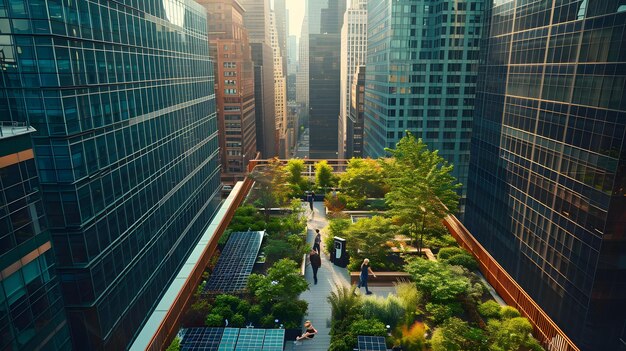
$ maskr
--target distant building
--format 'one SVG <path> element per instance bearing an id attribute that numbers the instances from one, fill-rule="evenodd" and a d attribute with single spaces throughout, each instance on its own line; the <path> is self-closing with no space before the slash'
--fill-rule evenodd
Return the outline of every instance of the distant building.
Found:
<path id="1" fill-rule="evenodd" d="M 298 47 L 298 70 L 296 76 L 296 102 L 301 106 L 304 113 L 308 115 L 309 93 L 309 49 L 308 18 L 306 12 L 302 23 L 300 41 Z"/>
<path id="2" fill-rule="evenodd" d="M 283 57 L 279 43 L 278 33 L 275 26 L 275 15 L 272 11 L 270 18 L 270 41 L 273 49 L 274 67 L 274 81 L 275 103 L 275 121 L 277 137 L 276 142 L 278 146 L 278 156 L 281 158 L 286 158 L 287 156 L 289 140 L 288 141 L 287 126 L 287 104 L 286 77 L 284 73 Z"/>
<path id="3" fill-rule="evenodd" d="M 0 121 L 0 211 L 0 350 L 71 350 L 71 345 L 69 329 L 64 310 L 59 279 L 55 269 L 56 263 L 50 232 L 44 212 L 39 181 L 32 148 L 31 135 L 35 130 L 22 123 Z"/>
<path id="4" fill-rule="evenodd" d="M 385 155 L 385 147 L 394 148 L 407 129 L 417 137 L 422 138 L 429 148 L 439 150 L 439 154 L 454 166 L 453 174 L 463 185 L 467 184 L 467 175 L 469 163 L 469 150 L 476 85 L 479 47 L 483 20 L 483 1 L 460 2 L 455 0 L 443 0 L 430 3 L 401 0 L 389 1 L 368 1 L 368 49 L 366 77 L 364 135 L 364 156 L 377 157 Z M 466 190 L 465 186 L 460 189 L 460 212 L 463 213 Z"/>
<path id="5" fill-rule="evenodd" d="M 216 98 L 219 128 L 220 156 L 222 167 L 222 183 L 231 185 L 245 177 L 248 160 L 255 158 L 257 152 L 254 83 L 254 70 L 248 38 L 247 30 L 243 25 L 243 15 L 245 11 L 237 0 L 197 0 L 206 8 L 208 17 L 210 54 L 214 59 L 216 78 L 215 83 Z"/>
<path id="6" fill-rule="evenodd" d="M 287 100 L 296 102 L 297 90 L 297 82 L 298 62 L 297 39 L 295 35 L 290 35 L 288 38 L 288 43 L 287 47 L 288 51 L 287 76 Z"/>
<path id="7" fill-rule="evenodd" d="M 346 138 L 346 151 L 345 158 L 349 159 L 354 157 L 359 158 L 363 158 L 363 131 L 364 109 L 365 74 L 365 66 L 358 66 L 353 77 L 353 81 L 351 85 L 350 110 L 347 121 Z"/>
<path id="8" fill-rule="evenodd" d="M 319 8 L 319 13 L 311 11 L 309 20 L 318 19 L 319 23 L 309 22 L 309 41 L 308 45 L 309 75 L 309 91 L 316 94 L 309 94 L 309 131 L 310 135 L 309 150 L 309 158 L 316 159 L 334 159 L 338 157 L 338 134 L 337 130 L 340 107 L 340 51 L 341 39 L 340 32 L 346 7 L 345 1 L 339 0 L 329 0 L 326 7 Z M 319 34 L 315 34 L 314 29 L 319 28 Z"/>
<path id="9" fill-rule="evenodd" d="M 464 223 L 483 246 L 582 351 L 626 350 L 626 98 L 626 45 L 624 34 L 626 27 L 626 9 L 622 1 L 558 1 L 554 3 L 515 2 L 510 0 L 497 2 L 487 7 L 480 68 L 468 184 L 468 199 Z"/>
<path id="10" fill-rule="evenodd" d="M 40 2 L 13 2 L 9 8 L 13 23 L 38 24 L 12 27 L 14 31 L 3 26 L 0 42 L 0 115 L 14 122 L 30 122 L 37 132 L 31 133 L 43 207 L 35 204 L 38 215 L 44 210 L 57 262 L 54 269 L 58 275 L 74 350 L 125 350 L 132 341 L 200 237 L 219 205 L 220 167 L 218 160 L 217 118 L 215 110 L 213 65 L 209 57 L 206 14 L 203 7 L 190 0 L 169 2 L 164 7 L 150 1 L 135 1 L 132 6 L 110 1 L 97 2 L 78 0 L 46 7 Z M 39 300 L 42 305 L 22 316 L 30 332 L 51 334 L 50 326 L 59 327 L 59 333 L 64 333 L 57 293 L 52 293 L 49 301 Z M 34 236 L 38 267 L 44 280 L 52 261 L 45 252 L 45 235 Z M 31 313 L 51 313 L 40 320 L 45 326 L 29 321 Z M 5 16 L 7 7 L 2 7 L 1 13 Z"/>
<path id="11" fill-rule="evenodd" d="M 339 118 L 338 127 L 338 143 L 339 158 L 349 157 L 343 154 L 347 151 L 347 143 L 351 142 L 348 136 L 351 132 L 347 130 L 348 121 L 351 107 L 350 101 L 350 97 L 354 75 L 358 66 L 365 64 L 367 52 L 367 0 L 353 0 L 351 5 L 345 13 L 341 33 L 340 89 L 341 93 Z"/>
<path id="12" fill-rule="evenodd" d="M 244 15 L 244 25 L 248 31 L 255 71 L 255 94 L 257 141 L 257 150 L 261 152 L 261 158 L 270 158 L 278 155 L 277 132 L 275 118 L 274 66 L 274 59 L 270 36 L 270 0 L 239 0 L 246 11 Z"/>

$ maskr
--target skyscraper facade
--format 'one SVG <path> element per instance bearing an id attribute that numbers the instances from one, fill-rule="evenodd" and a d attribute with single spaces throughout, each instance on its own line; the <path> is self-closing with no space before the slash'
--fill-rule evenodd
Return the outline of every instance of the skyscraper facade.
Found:
<path id="1" fill-rule="evenodd" d="M 345 158 L 363 158 L 363 131 L 364 109 L 365 74 L 365 66 L 361 65 L 356 68 L 351 86 L 350 105 L 350 113 L 347 119 L 346 142 L 346 153 Z"/>
<path id="2" fill-rule="evenodd" d="M 340 88 L 341 96 L 340 103 L 338 145 L 339 158 L 350 157 L 346 155 L 347 146 L 346 144 L 351 142 L 348 135 L 353 133 L 346 130 L 349 123 L 351 105 L 350 101 L 353 79 L 355 73 L 358 66 L 365 64 L 367 52 L 367 0 L 354 0 L 349 8 L 345 11 L 343 25 L 341 31 L 341 51 L 340 74 Z"/>
<path id="3" fill-rule="evenodd" d="M 233 184 L 245 177 L 248 161 L 255 158 L 257 148 L 256 141 L 255 100 L 254 89 L 254 71 L 247 31 L 243 24 L 243 16 L 244 10 L 236 0 L 196 0 L 206 8 L 208 17 L 210 54 L 214 59 L 216 77 L 216 99 L 219 131 L 220 157 L 222 168 L 221 179 L 224 184 Z"/>
<path id="4" fill-rule="evenodd" d="M 486 29 L 476 108 L 465 225 L 491 254 L 583 351 L 624 349 L 626 328 L 626 202 L 626 101 L 625 97 L 626 65 L 626 9 L 620 1 L 572 1 L 543 4 L 518 1 L 501 1 L 487 8 Z"/>
<path id="5" fill-rule="evenodd" d="M 30 136 L 35 130 L 24 123 L 13 122 L 5 123 L 0 121 L 0 200 L 0 280 L 0 350 L 71 350 L 70 335 L 62 300 L 59 278 L 55 271 L 55 258 L 42 202 L 39 183 Z"/>
<path id="6" fill-rule="evenodd" d="M 298 48 L 298 54 L 299 60 L 298 69 L 296 77 L 296 102 L 301 106 L 301 110 L 308 115 L 309 91 L 309 49 L 308 44 L 309 40 L 308 31 L 308 17 L 305 12 L 301 28 L 301 33 Z"/>
<path id="7" fill-rule="evenodd" d="M 346 7 L 345 0 L 329 0 L 327 7 L 319 8 L 319 15 L 312 16 L 308 19 L 319 18 L 319 27 L 309 21 L 309 28 L 319 29 L 319 34 L 313 34 L 312 29 L 309 33 L 309 58 L 309 92 L 315 92 L 315 94 L 309 94 L 309 157 L 316 159 L 333 159 L 338 157 L 338 135 L 337 131 L 340 108 L 340 53 L 341 37 L 340 32 Z"/>
<path id="8" fill-rule="evenodd" d="M 257 149 L 263 158 L 270 158 L 278 155 L 277 138 L 277 131 L 275 121 L 274 63 L 270 34 L 270 0 L 241 0 L 240 2 L 245 10 L 244 17 L 244 25 L 248 30 L 254 67 L 255 95 L 257 139 Z"/>
<path id="9" fill-rule="evenodd" d="M 270 40 L 273 51 L 274 68 L 275 123 L 277 134 L 278 156 L 286 159 L 289 140 L 287 132 L 287 102 L 286 77 L 283 70 L 283 57 L 279 43 L 279 39 L 278 32 L 276 28 L 276 16 L 272 10 L 270 18 Z"/>
<path id="10" fill-rule="evenodd" d="M 57 260 L 56 270 L 59 276 L 74 348 L 78 350 L 121 350 L 127 347 L 188 255 L 219 204 L 219 176 L 217 126 L 215 108 L 213 66 L 209 58 L 206 14 L 203 8 L 191 0 L 158 2 L 154 1 L 98 2 L 81 0 L 61 3 L 25 2 L 6 2 L 0 9 L 0 17 L 11 16 L 12 29 L 3 28 L 0 37 L 1 66 L 0 114 L 15 122 L 29 122 L 37 130 L 32 136 L 44 208 Z"/>
<path id="11" fill-rule="evenodd" d="M 366 77 L 364 136 L 364 151 L 366 156 L 377 157 L 385 154 L 384 147 L 393 148 L 406 130 L 423 139 L 431 149 L 438 149 L 441 156 L 455 166 L 453 173 L 462 184 L 466 184 L 469 161 L 469 150 L 476 84 L 480 33 L 483 13 L 483 1 L 462 1 L 442 0 L 426 2 L 402 0 L 396 0 L 368 1 L 368 49 Z M 464 186 L 460 191 L 462 213 L 466 190 Z"/>

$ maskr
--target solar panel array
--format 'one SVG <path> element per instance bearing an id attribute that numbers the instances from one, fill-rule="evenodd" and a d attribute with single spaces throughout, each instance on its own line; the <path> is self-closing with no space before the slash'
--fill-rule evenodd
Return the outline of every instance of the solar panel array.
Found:
<path id="1" fill-rule="evenodd" d="M 285 329 L 225 328 L 189 328 L 182 331 L 181 351 L 282 351 L 284 346 Z"/>
<path id="2" fill-rule="evenodd" d="M 386 345 L 385 338 L 380 336 L 358 336 L 357 340 L 358 342 L 358 351 L 387 351 Z"/>
<path id="3" fill-rule="evenodd" d="M 223 250 L 219 258 L 216 266 L 205 287 L 205 292 L 211 292 L 215 293 L 224 292 L 236 292 L 244 290 L 247 284 L 247 280 L 252 271 L 260 248 L 264 233 L 260 231 L 251 232 L 233 232 Z"/>

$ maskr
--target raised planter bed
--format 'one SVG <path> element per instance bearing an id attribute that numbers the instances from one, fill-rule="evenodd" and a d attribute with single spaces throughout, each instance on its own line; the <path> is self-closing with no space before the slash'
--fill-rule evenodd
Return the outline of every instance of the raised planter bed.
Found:
<path id="1" fill-rule="evenodd" d="M 393 286 L 397 282 L 405 282 L 411 280 L 411 276 L 406 272 L 376 272 L 376 277 L 370 275 L 368 278 L 368 286 Z M 350 272 L 351 284 L 358 284 L 360 277 L 360 272 Z"/>

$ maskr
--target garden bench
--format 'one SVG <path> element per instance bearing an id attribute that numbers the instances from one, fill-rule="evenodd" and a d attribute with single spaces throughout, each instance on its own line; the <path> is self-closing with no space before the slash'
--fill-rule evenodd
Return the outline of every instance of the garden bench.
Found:
<path id="1" fill-rule="evenodd" d="M 376 272 L 376 278 L 370 274 L 368 278 L 368 286 L 392 286 L 394 283 L 399 282 L 409 281 L 412 277 L 406 272 Z M 358 284 L 360 277 L 360 272 L 350 272 L 351 284 Z"/>

